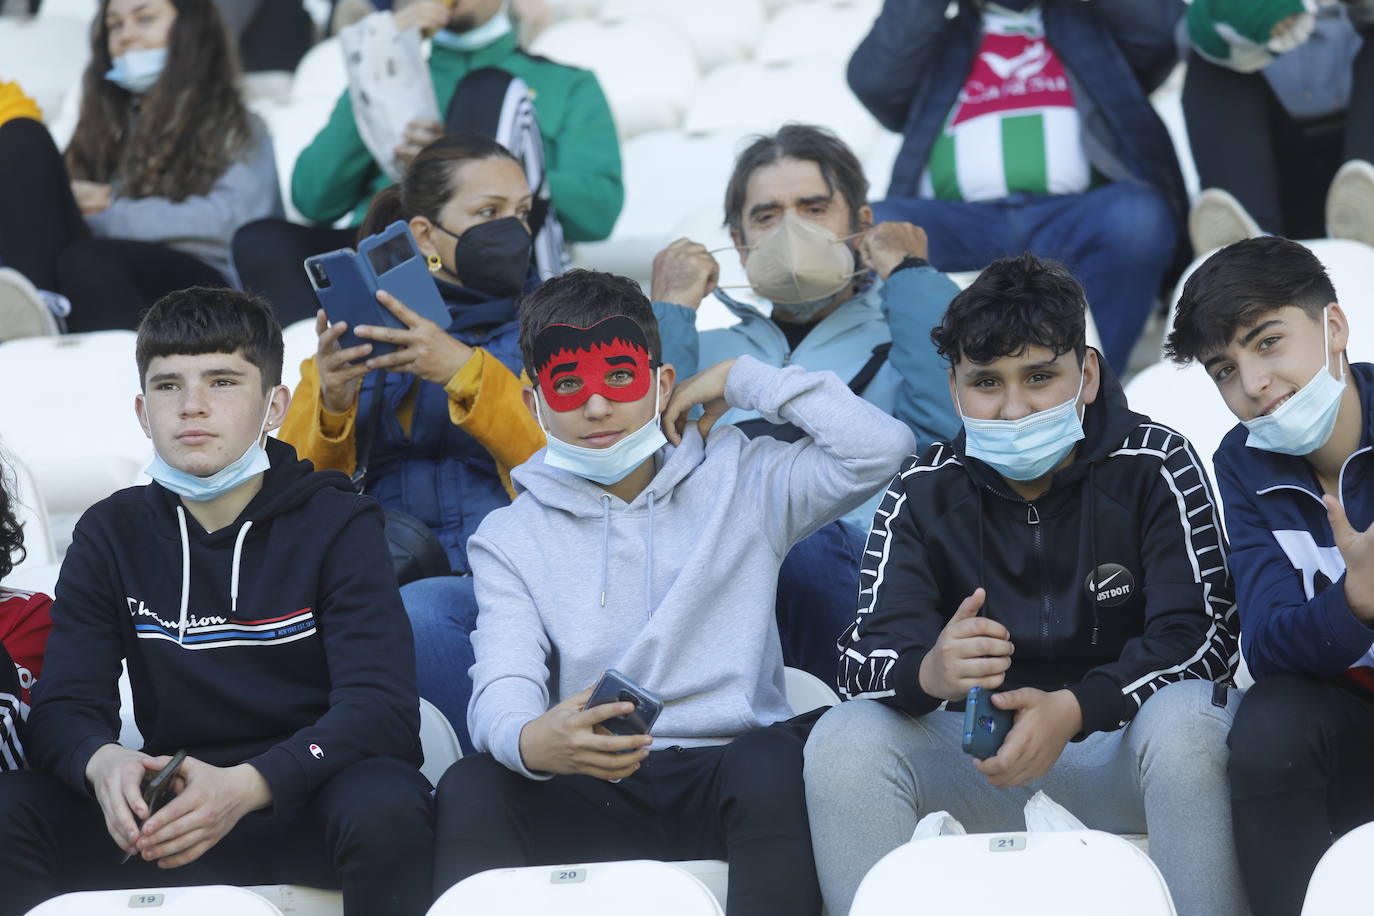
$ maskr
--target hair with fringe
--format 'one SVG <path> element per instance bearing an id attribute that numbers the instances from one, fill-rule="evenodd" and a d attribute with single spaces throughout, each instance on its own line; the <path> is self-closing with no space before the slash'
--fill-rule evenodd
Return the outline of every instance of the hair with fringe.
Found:
<path id="1" fill-rule="evenodd" d="M 574 269 L 544 281 L 540 286 L 522 296 L 518 303 L 520 324 L 519 343 L 525 370 L 533 375 L 535 363 L 534 340 L 549 325 L 564 324 L 587 328 L 608 317 L 623 315 L 634 321 L 644 334 L 651 360 L 656 364 L 661 360 L 661 341 L 656 318 L 649 300 L 635 281 L 610 273 L 580 269 Z"/>
<path id="2" fill-rule="evenodd" d="M 105 15 L 110 0 L 103 0 L 90 32 L 91 56 L 82 80 L 82 97 L 79 122 L 64 156 L 71 178 L 103 183 L 120 182 L 120 195 L 127 198 L 165 197 L 175 202 L 206 193 L 252 142 L 252 125 L 238 88 L 239 67 L 234 43 L 213 0 L 168 0 L 177 12 L 169 35 L 166 67 L 155 84 L 139 97 L 104 78 L 112 66 Z"/>
<path id="3" fill-rule="evenodd" d="M 952 366 L 965 359 L 977 364 L 987 364 L 1001 357 L 1020 355 L 1028 346 L 1039 345 L 1051 351 L 1055 357 L 1073 350 L 1081 366 L 1086 350 L 1086 299 L 1081 285 L 1063 265 L 1028 253 L 992 262 L 971 284 L 952 299 L 940 324 L 930 334 L 939 354 Z"/>
<path id="4" fill-rule="evenodd" d="M 1336 300 L 1336 291 L 1323 265 L 1307 247 L 1280 237 L 1258 237 L 1234 243 L 1212 254 L 1185 282 L 1165 347 L 1165 356 L 1180 365 L 1222 351 L 1240 329 L 1256 325 L 1266 313 L 1288 306 L 1298 307 L 1316 321 L 1325 307 Z"/>
<path id="5" fill-rule="evenodd" d="M 786 158 L 815 162 L 829 192 L 839 194 L 849 207 L 851 228 L 858 229 L 859 210 L 867 204 L 869 185 L 860 163 L 852 150 L 832 132 L 824 128 L 800 123 L 787 123 L 771 136 L 757 136 L 737 158 L 725 192 L 725 225 L 742 236 L 744 228 L 744 208 L 749 180 L 758 169 Z"/>
<path id="6" fill-rule="evenodd" d="M 160 299 L 144 314 L 137 332 L 135 352 L 141 387 L 145 385 L 150 361 L 157 357 L 219 353 L 239 354 L 259 369 L 264 393 L 281 382 L 284 348 L 281 326 L 270 305 L 260 297 L 226 288 L 193 287 L 169 293 Z"/>

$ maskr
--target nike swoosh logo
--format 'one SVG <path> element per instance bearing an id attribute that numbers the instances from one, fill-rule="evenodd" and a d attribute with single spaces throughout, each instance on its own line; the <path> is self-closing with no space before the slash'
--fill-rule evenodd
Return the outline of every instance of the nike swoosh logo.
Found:
<path id="1" fill-rule="evenodd" d="M 1126 570 L 1122 569 L 1118 569 L 1117 571 L 1093 587 L 1095 591 L 1100 590 L 1103 588 L 1114 579 L 1121 575 Z"/>
<path id="2" fill-rule="evenodd" d="M 1046 61 L 1046 49 L 1043 43 L 1037 42 L 1015 57 L 1011 58 L 1005 58 L 993 52 L 984 52 L 979 55 L 1000 79 L 1005 80 L 1024 64 L 1040 59 L 1040 67 L 1034 69 L 1030 72 L 1017 74 L 1022 78 L 1031 75 L 1039 69 L 1043 68 Z"/>

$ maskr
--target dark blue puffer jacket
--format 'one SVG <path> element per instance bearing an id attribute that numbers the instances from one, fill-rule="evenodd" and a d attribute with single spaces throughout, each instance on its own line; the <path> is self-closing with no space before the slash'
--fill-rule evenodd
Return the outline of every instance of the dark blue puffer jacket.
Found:
<path id="1" fill-rule="evenodd" d="M 443 386 L 406 374 L 373 372 L 365 380 L 360 393 L 358 419 L 360 437 L 368 421 L 380 374 L 385 380 L 382 389 L 383 404 L 372 446 L 364 490 L 386 507 L 396 508 L 418 517 L 434 531 L 446 550 L 454 572 L 468 573 L 466 541 L 489 512 L 510 502 L 491 455 L 478 441 L 450 421 L 448 396 Z M 521 373 L 517 315 L 513 300 L 492 298 L 469 289 L 436 280 L 453 317 L 448 333 L 469 346 L 481 347 L 517 374 Z M 404 432 L 396 414 L 412 385 L 418 385 L 410 434 Z"/>

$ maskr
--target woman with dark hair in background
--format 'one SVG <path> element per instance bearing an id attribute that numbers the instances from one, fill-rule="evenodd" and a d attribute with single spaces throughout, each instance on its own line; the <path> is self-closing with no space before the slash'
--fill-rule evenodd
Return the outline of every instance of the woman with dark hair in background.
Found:
<path id="1" fill-rule="evenodd" d="M 396 344 L 396 351 L 370 358 L 371 343 L 340 349 L 339 338 L 348 329 L 345 322 L 329 323 L 323 309 L 317 314 L 318 352 L 305 361 L 280 436 L 318 466 L 353 473 L 365 468 L 363 489 L 387 507 L 414 515 L 436 534 L 456 575 L 424 579 L 406 585 L 401 591 L 415 631 L 419 692 L 446 713 L 467 746 L 466 714 L 472 653 L 466 637 L 475 623 L 476 608 L 465 543 L 489 511 L 510 502 L 509 471 L 544 445 L 543 434 L 522 403 L 516 298 L 530 276 L 531 240 L 527 221 L 533 198 L 522 168 L 505 148 L 481 134 L 452 134 L 434 141 L 414 158 L 401 182 L 377 194 L 359 232 L 363 238 L 398 220 L 406 220 L 452 318 L 446 329 L 417 315 L 393 297 L 378 297 L 407 326 L 402 329 L 362 326 L 352 329 L 361 338 Z"/>
<path id="2" fill-rule="evenodd" d="M 33 288 L 57 292 L 71 301 L 70 331 L 134 327 L 141 311 L 167 291 L 197 285 L 224 285 L 229 279 L 229 241 L 242 223 L 281 212 L 281 202 L 271 144 L 265 125 L 245 108 L 237 89 L 238 63 L 224 23 L 211 0 L 103 0 L 91 30 L 91 59 L 83 77 L 81 113 L 72 141 L 63 156 L 39 122 L 21 117 L 0 125 L 0 263 L 23 276 L 0 276 L 0 339 L 24 333 L 47 308 Z"/>

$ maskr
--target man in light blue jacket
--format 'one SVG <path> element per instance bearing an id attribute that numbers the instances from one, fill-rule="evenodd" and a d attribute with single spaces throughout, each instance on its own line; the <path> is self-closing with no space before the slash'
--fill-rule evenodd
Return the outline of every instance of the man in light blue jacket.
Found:
<path id="1" fill-rule="evenodd" d="M 916 436 L 918 449 L 955 435 L 961 423 L 952 407 L 945 373 L 929 336 L 959 288 L 928 264 L 925 231 L 908 223 L 874 223 L 867 201 L 868 183 L 854 153 L 830 131 L 807 125 L 787 124 L 772 136 L 760 137 L 740 154 L 725 193 L 725 218 L 754 292 L 773 306 L 770 316 L 715 289 L 720 267 L 702 244 L 681 238 L 655 257 L 651 292 L 665 356 L 685 377 L 722 360 L 748 355 L 777 368 L 796 364 L 810 371 L 831 370 L 864 399 L 906 423 Z M 860 557 L 876 498 L 800 542 L 784 561 L 778 585 L 777 609 L 785 662 L 833 682 L 836 639 L 853 618 Z M 696 323 L 699 302 L 712 291 L 740 320 L 728 328 L 698 331 Z M 775 427 L 752 413 L 733 408 L 721 418 L 753 436 L 795 437 L 799 430 Z"/>

